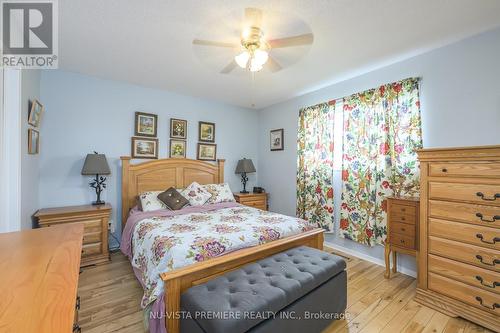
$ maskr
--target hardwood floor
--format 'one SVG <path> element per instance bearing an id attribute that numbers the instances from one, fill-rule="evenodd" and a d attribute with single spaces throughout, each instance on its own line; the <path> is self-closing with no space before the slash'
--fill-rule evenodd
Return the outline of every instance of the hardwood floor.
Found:
<path id="1" fill-rule="evenodd" d="M 323 333 L 346 332 L 370 333 L 375 332 L 421 332 L 425 333 L 482 332 L 490 331 L 460 318 L 453 318 L 421 305 L 413 301 L 416 283 L 415 279 L 398 273 L 389 280 L 383 278 L 384 268 L 360 259 L 337 253 L 346 258 L 348 275 L 348 307 L 346 320 L 333 322 Z M 110 332 L 131 333 L 143 333 L 143 315 L 140 305 L 142 290 L 132 271 L 130 264 L 121 253 L 113 253 L 111 263 L 84 269 L 80 276 L 79 293 L 81 300 L 81 309 L 79 313 L 79 321 L 83 333 L 106 333 Z"/>

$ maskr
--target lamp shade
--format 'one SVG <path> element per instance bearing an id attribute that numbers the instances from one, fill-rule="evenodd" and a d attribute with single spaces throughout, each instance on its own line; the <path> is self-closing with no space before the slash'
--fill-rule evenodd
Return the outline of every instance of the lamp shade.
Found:
<path id="1" fill-rule="evenodd" d="M 104 175 L 109 175 L 111 172 L 105 156 L 104 154 L 87 154 L 84 165 L 81 172 L 82 175 L 97 175 L 95 174 Z"/>
<path id="2" fill-rule="evenodd" d="M 237 165 L 235 173 L 238 174 L 247 173 L 251 173 L 256 172 L 256 170 L 253 163 L 251 159 L 247 159 L 246 158 L 239 160 Z"/>

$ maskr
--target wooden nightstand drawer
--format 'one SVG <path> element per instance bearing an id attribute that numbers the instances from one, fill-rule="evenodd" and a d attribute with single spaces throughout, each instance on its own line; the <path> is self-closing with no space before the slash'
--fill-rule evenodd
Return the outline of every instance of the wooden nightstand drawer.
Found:
<path id="1" fill-rule="evenodd" d="M 82 257 L 86 257 L 102 253 L 102 243 L 98 242 L 100 243 L 95 243 L 87 244 L 83 245 L 82 250 Z"/>
<path id="2" fill-rule="evenodd" d="M 86 234 L 83 235 L 83 245 L 88 244 L 100 242 L 102 241 L 102 234 L 99 230 L 99 232 L 90 233 Z"/>
<path id="3" fill-rule="evenodd" d="M 239 203 L 241 203 L 248 206 L 264 206 L 265 204 L 265 200 L 243 200 Z"/>

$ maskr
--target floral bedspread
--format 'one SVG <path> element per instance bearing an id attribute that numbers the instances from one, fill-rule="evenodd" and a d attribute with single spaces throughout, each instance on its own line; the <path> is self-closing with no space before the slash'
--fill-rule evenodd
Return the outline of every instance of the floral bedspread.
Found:
<path id="1" fill-rule="evenodd" d="M 133 266 L 141 272 L 140 276 L 144 289 L 144 295 L 140 304 L 144 307 L 153 302 L 163 293 L 163 282 L 160 277 L 160 273 L 166 272 L 231 252 L 240 249 L 254 246 L 313 229 L 313 225 L 301 219 L 243 206 L 237 206 L 210 211 L 191 213 L 173 216 L 153 217 L 143 219 L 136 224 L 133 232 L 132 241 L 133 256 L 131 261 Z"/>

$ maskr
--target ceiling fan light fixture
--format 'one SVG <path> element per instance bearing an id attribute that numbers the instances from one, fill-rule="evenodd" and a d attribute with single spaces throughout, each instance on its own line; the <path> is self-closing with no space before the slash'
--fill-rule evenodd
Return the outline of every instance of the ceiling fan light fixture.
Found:
<path id="1" fill-rule="evenodd" d="M 262 66 L 268 61 L 269 55 L 268 57 L 268 52 L 265 51 L 260 49 L 256 49 L 253 56 L 254 63 L 255 62 L 261 66 Z"/>
<path id="2" fill-rule="evenodd" d="M 256 61 L 255 62 L 255 58 L 252 58 L 250 61 L 249 71 L 254 72 L 255 72 L 259 71 L 263 69 L 263 64 L 261 64 Z"/>
<path id="3" fill-rule="evenodd" d="M 247 68 L 248 61 L 250 60 L 250 56 L 249 52 L 245 50 L 234 58 L 236 63 L 242 68 Z"/>

